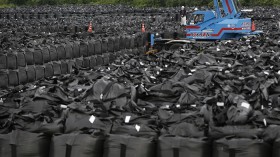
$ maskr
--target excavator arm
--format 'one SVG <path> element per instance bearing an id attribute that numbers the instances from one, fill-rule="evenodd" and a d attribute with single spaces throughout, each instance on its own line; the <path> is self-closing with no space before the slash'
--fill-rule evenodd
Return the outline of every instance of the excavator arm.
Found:
<path id="1" fill-rule="evenodd" d="M 221 18 L 222 14 L 221 16 L 220 6 L 219 8 L 219 2 L 221 2 L 223 10 L 224 10 L 224 13 L 227 18 L 233 18 L 239 16 L 240 16 L 239 4 L 238 0 L 214 0 L 214 4 L 215 10 L 217 14 L 217 18 Z"/>

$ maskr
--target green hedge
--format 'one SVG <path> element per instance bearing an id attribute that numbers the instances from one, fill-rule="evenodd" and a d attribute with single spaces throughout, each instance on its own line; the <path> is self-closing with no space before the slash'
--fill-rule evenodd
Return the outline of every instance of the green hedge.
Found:
<path id="1" fill-rule="evenodd" d="M 141 7 L 152 6 L 159 7 L 163 7 L 170 6 L 168 7 L 177 6 L 182 6 L 180 5 L 189 6 L 205 6 L 212 2 L 214 0 L 0 0 L 0 5 L 14 4 L 15 5 L 43 5 L 48 4 L 52 5 L 63 4 L 90 4 L 88 3 L 95 4 L 127 4 L 136 6 Z M 280 5 L 280 0 L 239 0 L 243 6 L 271 6 Z"/>

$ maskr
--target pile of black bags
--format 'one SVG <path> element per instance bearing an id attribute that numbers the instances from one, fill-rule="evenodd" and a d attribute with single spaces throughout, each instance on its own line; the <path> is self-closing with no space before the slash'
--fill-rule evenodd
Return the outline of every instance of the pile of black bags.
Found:
<path id="1" fill-rule="evenodd" d="M 26 34 L 23 38 L 27 38 L 15 42 L 29 43 L 38 46 L 45 43 L 50 43 L 54 37 L 59 44 L 52 47 L 43 47 L 38 50 L 28 46 L 28 53 L 20 50 L 15 54 L 7 53 L 0 55 L 1 59 L 6 58 L 7 63 L 1 62 L 0 67 L 5 65 L 9 69 L 9 73 L 0 72 L 1 80 L 8 81 L 12 86 L 6 85 L 0 92 L 0 156 L 23 157 L 118 157 L 179 157 L 183 156 L 198 157 L 265 157 L 278 157 L 280 144 L 279 89 L 280 68 L 279 64 L 280 58 L 280 41 L 278 29 L 266 30 L 260 14 L 258 19 L 266 32 L 260 36 L 243 38 L 237 41 L 223 41 L 218 43 L 196 44 L 189 44 L 180 49 L 173 51 L 162 51 L 156 54 L 144 55 L 145 34 L 127 35 L 113 39 L 102 36 L 98 36 L 99 43 L 95 43 L 95 35 L 84 33 L 74 36 L 63 36 L 57 39 L 58 35 L 43 35 L 34 41 L 30 35 Z M 28 81 L 18 83 L 9 81 L 24 76 L 19 70 L 25 71 Z M 271 23 L 266 28 L 273 28 L 278 16 L 267 18 Z M 59 43 L 65 39 L 70 40 L 72 49 L 68 47 L 69 43 Z M 113 55 L 113 60 L 104 62 Z M 17 68 L 22 64 L 26 69 Z M 11 44 L 4 39 L 6 45 Z M 44 75 L 38 75 L 44 70 Z"/>

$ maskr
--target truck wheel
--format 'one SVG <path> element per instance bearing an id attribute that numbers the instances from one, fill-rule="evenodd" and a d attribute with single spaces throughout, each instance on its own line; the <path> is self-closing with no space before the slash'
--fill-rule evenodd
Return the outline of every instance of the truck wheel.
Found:
<path id="1" fill-rule="evenodd" d="M 177 44 L 172 44 L 174 45 L 170 46 L 169 50 L 178 50 L 178 49 L 183 47 L 183 44 L 175 43 Z"/>

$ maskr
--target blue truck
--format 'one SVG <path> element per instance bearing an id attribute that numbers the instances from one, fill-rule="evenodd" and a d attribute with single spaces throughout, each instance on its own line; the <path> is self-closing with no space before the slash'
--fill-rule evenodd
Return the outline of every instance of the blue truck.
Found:
<path id="1" fill-rule="evenodd" d="M 182 39 L 164 39 L 155 37 L 155 35 L 151 33 L 151 39 L 150 46 L 152 47 L 155 45 L 159 46 L 160 45 L 165 47 L 165 49 L 173 49 L 181 46 L 188 43 L 193 42 L 202 41 L 207 42 L 211 41 L 228 40 L 237 40 L 245 36 L 257 35 L 263 32 L 257 30 L 254 21 L 250 18 L 245 18 L 242 16 L 242 12 L 240 9 L 238 0 L 214 0 L 214 10 L 208 10 L 202 11 L 198 10 L 192 13 L 192 14 L 188 20 L 185 29 L 186 37 Z"/>

